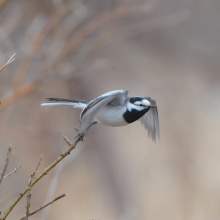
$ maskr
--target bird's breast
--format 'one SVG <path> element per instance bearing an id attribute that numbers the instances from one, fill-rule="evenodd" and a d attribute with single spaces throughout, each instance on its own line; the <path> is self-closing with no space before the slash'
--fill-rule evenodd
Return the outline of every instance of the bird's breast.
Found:
<path id="1" fill-rule="evenodd" d="M 124 121 L 123 115 L 126 110 L 126 108 L 122 106 L 107 106 L 103 108 L 102 108 L 98 113 L 95 118 L 98 123 L 101 124 L 114 127 L 124 126 L 128 124 L 125 120 Z"/>

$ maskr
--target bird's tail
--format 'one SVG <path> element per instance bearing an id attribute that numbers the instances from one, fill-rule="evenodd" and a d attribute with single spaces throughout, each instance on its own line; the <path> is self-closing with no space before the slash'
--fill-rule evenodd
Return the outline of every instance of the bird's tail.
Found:
<path id="1" fill-rule="evenodd" d="M 70 99 L 56 98 L 47 98 L 48 102 L 40 104 L 42 105 L 40 106 L 65 106 L 67 105 L 75 107 L 73 108 L 78 108 L 82 109 L 88 105 L 86 104 L 90 102 L 89 101 L 83 100 L 74 100 Z"/>

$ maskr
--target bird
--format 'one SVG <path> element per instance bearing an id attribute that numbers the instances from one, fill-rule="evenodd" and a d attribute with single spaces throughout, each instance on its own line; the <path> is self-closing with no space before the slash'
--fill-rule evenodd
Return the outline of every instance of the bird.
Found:
<path id="1" fill-rule="evenodd" d="M 128 90 L 114 90 L 106 93 L 92 100 L 78 100 L 59 98 L 46 98 L 47 102 L 41 104 L 41 106 L 54 106 L 67 105 L 72 106 L 76 108 L 82 109 L 80 116 L 80 125 L 78 129 L 76 129 L 78 132 L 78 136 L 82 138 L 87 132 L 90 127 L 94 124 L 99 124 L 108 126 L 117 127 L 128 125 L 140 119 L 142 125 L 147 129 L 148 133 L 148 137 L 155 141 L 160 139 L 159 123 L 159 119 L 156 101 L 146 96 L 128 97 Z"/>

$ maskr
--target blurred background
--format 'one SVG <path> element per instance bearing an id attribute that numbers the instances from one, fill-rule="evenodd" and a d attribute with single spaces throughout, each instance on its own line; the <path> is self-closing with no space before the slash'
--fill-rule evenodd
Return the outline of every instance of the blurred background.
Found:
<path id="1" fill-rule="evenodd" d="M 48 97 L 54 97 L 80 99 L 92 99 L 106 92 L 119 89 L 129 90 L 129 96 L 149 95 L 156 100 L 159 112 L 161 140 L 156 143 L 152 142 L 139 122 L 124 127 L 114 128 L 97 125 L 91 128 L 83 141 L 78 144 L 74 151 L 32 188 L 31 211 L 62 193 L 67 193 L 65 197 L 30 218 L 34 219 L 121 220 L 220 220 L 220 138 L 219 134 L 220 122 L 220 61 L 220 1 L 195 0 L 138 0 L 134 1 L 124 0 L 53 0 L 49 1 L 37 0 L 0 0 L 0 67 L 4 64 L 12 54 L 16 53 L 15 60 L 0 73 L 0 170 L 3 169 L 8 146 L 12 144 L 12 154 L 7 173 L 22 165 L 19 171 L 2 181 L 0 193 L 0 211 L 5 211 L 12 202 L 27 185 L 30 175 L 34 170 L 41 155 L 45 155 L 38 170 L 43 170 L 64 151 L 69 147 L 61 136 L 65 134 L 72 142 L 77 133 L 74 128 L 79 126 L 79 110 L 68 106 L 44 107 L 39 106 Z M 8 216 L 8 219 L 18 219 L 26 213 L 26 195 Z"/>

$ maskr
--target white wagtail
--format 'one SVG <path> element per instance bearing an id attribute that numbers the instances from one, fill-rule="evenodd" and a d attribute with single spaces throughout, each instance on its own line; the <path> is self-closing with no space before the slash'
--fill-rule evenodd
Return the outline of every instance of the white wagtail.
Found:
<path id="1" fill-rule="evenodd" d="M 152 138 L 155 141 L 157 137 L 159 140 L 159 121 L 157 107 L 155 101 L 149 97 L 144 96 L 132 97 L 128 97 L 128 91 L 124 90 L 116 90 L 104 94 L 98 97 L 93 100 L 77 100 L 58 98 L 47 98 L 48 102 L 40 105 L 45 106 L 69 105 L 78 108 L 82 109 L 80 116 L 80 125 L 78 130 L 79 134 L 78 136 L 83 137 L 86 133 L 91 125 L 98 123 L 99 124 L 116 127 L 123 126 L 127 125 L 134 122 L 139 119 L 148 131 L 148 136 Z"/>

